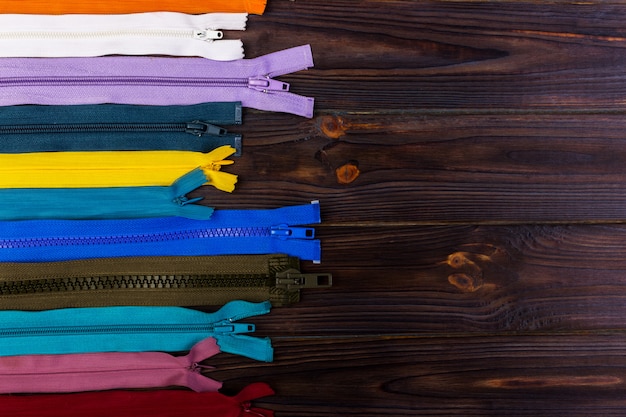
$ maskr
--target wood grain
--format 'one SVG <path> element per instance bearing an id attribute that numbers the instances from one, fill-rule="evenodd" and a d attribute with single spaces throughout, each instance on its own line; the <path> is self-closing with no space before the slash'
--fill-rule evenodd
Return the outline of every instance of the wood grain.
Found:
<path id="1" fill-rule="evenodd" d="M 242 128 L 232 129 L 244 133 L 244 155 L 228 170 L 241 176 L 236 191 L 231 195 L 205 187 L 206 203 L 219 208 L 241 208 L 274 207 L 290 204 L 304 204 L 312 200 L 321 200 L 324 221 L 332 224 L 398 222 L 421 224 L 467 223 L 475 224 L 625 222 L 626 212 L 626 148 L 624 116 L 615 114 L 536 115 L 532 114 L 503 115 L 467 114 L 348 114 L 324 115 L 308 120 L 286 115 L 249 113 Z M 357 163 L 360 173 L 350 184 L 340 184 L 335 170 L 350 161 Z"/>
<path id="2" fill-rule="evenodd" d="M 333 272 L 333 289 L 303 291 L 302 303 L 252 319 L 259 334 L 271 337 L 276 348 L 275 364 L 261 364 L 225 354 L 213 359 L 213 377 L 225 380 L 227 391 L 261 379 L 272 383 L 278 394 L 261 403 L 278 411 L 276 416 L 625 416 L 626 242 L 626 75 L 626 6 L 625 2 L 443 1 L 383 0 L 270 0 L 265 16 L 251 16 L 243 37 L 248 58 L 303 44 L 311 44 L 316 67 L 284 77 L 293 92 L 317 98 L 313 120 L 246 109 L 243 126 L 230 129 L 244 134 L 244 155 L 228 170 L 241 175 L 237 190 L 231 195 L 202 188 L 205 203 L 220 208 L 268 208 L 321 200 L 323 224 L 315 228 L 323 246 L 322 265 L 302 264 L 306 272 Z"/>
<path id="3" fill-rule="evenodd" d="M 376 416 L 440 415 L 461 416 L 548 416 L 623 415 L 626 380 L 626 340 L 623 335 L 566 335 L 487 336 L 390 337 L 336 338 L 331 337 L 275 341 L 277 360 L 273 365 L 261 364 L 222 355 L 212 361 L 217 367 L 210 376 L 229 380 L 225 389 L 235 390 L 254 380 L 268 380 L 278 393 L 262 402 L 277 411 L 279 416 L 326 416 L 349 415 Z"/>
<path id="4" fill-rule="evenodd" d="M 529 2 L 508 2 L 495 5 L 485 2 L 428 2 L 373 0 L 347 0 L 330 2 L 319 0 L 294 1 L 278 0 L 270 2 L 266 15 L 250 17 L 250 30 L 243 36 L 248 56 L 257 56 L 268 52 L 302 44 L 311 44 L 314 51 L 315 69 L 285 78 L 293 82 L 293 91 L 316 97 L 319 107 L 351 111 L 378 111 L 389 108 L 452 109 L 527 109 L 560 111 L 570 109 L 622 109 L 626 94 L 625 78 L 621 70 L 626 62 L 626 34 L 621 19 L 626 11 L 626 5 L 582 3 L 566 5 Z"/>
<path id="5" fill-rule="evenodd" d="M 599 226 L 499 226 L 383 227 L 324 227 L 320 229 L 323 245 L 322 265 L 302 262 L 304 272 L 333 272 L 333 288 L 302 291 L 302 302 L 290 307 L 274 309 L 269 315 L 252 319 L 259 334 L 274 337 L 299 337 L 450 334 L 476 332 L 481 334 L 520 333 L 528 332 L 621 331 L 626 327 L 626 263 L 623 246 L 626 241 L 626 225 Z"/>

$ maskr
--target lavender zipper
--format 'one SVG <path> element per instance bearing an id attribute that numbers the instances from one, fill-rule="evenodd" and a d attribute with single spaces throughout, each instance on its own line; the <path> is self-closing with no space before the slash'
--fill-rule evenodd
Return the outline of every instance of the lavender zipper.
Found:
<path id="1" fill-rule="evenodd" d="M 98 104 L 106 103 L 150 105 L 186 105 L 222 101 L 241 101 L 243 106 L 255 108 L 261 110 L 286 112 L 312 118 L 314 99 L 290 93 L 290 85 L 272 78 L 313 67 L 310 45 L 306 45 L 277 52 L 256 58 L 232 61 L 213 61 L 200 58 L 109 57 L 71 58 L 0 58 L 0 105 L 15 105 L 32 104 L 55 105 Z M 18 78 L 13 74 L 22 74 Z"/>

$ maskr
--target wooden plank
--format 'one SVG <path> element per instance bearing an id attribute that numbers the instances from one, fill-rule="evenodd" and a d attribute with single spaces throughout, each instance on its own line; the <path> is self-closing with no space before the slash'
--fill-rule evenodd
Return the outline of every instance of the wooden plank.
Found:
<path id="1" fill-rule="evenodd" d="M 626 328 L 626 259 L 625 254 L 626 226 L 525 226 L 487 227 L 457 226 L 453 227 L 397 227 L 375 228 L 351 227 L 325 227 L 320 230 L 323 248 L 322 265 L 302 262 L 303 270 L 310 273 L 331 272 L 334 278 L 333 289 L 303 290 L 302 301 L 294 306 L 274 309 L 269 315 L 251 319 L 259 334 L 274 337 L 318 337 L 332 335 L 421 334 L 550 331 L 579 331 Z"/>
<path id="2" fill-rule="evenodd" d="M 261 404 L 278 411 L 277 416 L 327 416 L 348 415 L 371 416 L 404 416 L 433 415 L 456 416 L 588 416 L 592 415 L 607 416 L 622 415 L 626 402 L 626 334 L 620 333 L 604 335 L 563 335 L 411 337 L 391 337 L 284 339 L 275 340 L 276 362 L 269 366 L 227 355 L 220 355 L 210 361 L 218 367 L 209 374 L 213 377 L 227 381 L 225 390 L 235 390 L 248 383 L 263 380 L 269 382 L 278 394 L 263 400 Z"/>
<path id="3" fill-rule="evenodd" d="M 247 112 L 244 125 L 231 130 L 244 133 L 244 154 L 233 166 L 224 168 L 241 176 L 236 191 L 231 195 L 208 187 L 203 191 L 207 203 L 218 208 L 255 208 L 307 203 L 312 200 L 321 200 L 325 222 L 334 224 L 347 222 L 358 223 L 404 222 L 412 224 L 477 223 L 623 222 L 626 218 L 626 122 L 621 114 L 561 115 L 514 114 L 510 115 L 468 114 L 439 115 L 410 112 L 398 114 L 353 114 L 321 115 L 312 120 L 287 115 Z M 342 177 L 337 170 L 349 163 L 357 164 L 360 174 L 347 184 L 341 184 Z"/>
<path id="4" fill-rule="evenodd" d="M 623 109 L 626 95 L 626 76 L 622 70 L 626 63 L 626 31 L 623 25 L 626 9 L 624 4 L 575 3 L 567 6 L 537 2 L 504 2 L 495 7 L 489 2 L 427 2 L 374 0 L 298 1 L 271 1 L 265 16 L 251 16 L 248 30 L 243 36 L 248 57 L 252 57 L 300 44 L 312 44 L 316 69 L 284 78 L 293 83 L 293 91 L 316 97 L 319 108 L 330 108 L 350 111 L 412 108 L 429 109 L 527 109 L 561 111 L 572 109 Z"/>

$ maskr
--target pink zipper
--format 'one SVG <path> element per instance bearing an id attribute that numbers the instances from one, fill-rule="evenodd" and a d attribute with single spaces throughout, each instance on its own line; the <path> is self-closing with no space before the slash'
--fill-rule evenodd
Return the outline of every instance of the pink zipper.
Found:
<path id="1" fill-rule="evenodd" d="M 51 355 L 28 355 L 0 357 L 0 393 L 49 393 L 93 391 L 128 388 L 155 388 L 171 386 L 180 386 L 187 387 L 197 392 L 214 392 L 221 388 L 222 383 L 201 375 L 201 370 L 212 367 L 198 363 L 221 352 L 214 338 L 207 338 L 196 344 L 186 356 L 176 356 L 161 352 L 117 352 Z"/>

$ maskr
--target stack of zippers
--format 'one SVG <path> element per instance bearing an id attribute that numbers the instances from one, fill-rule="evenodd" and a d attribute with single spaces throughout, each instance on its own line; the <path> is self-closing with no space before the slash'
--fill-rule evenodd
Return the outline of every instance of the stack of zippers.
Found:
<path id="1" fill-rule="evenodd" d="M 221 351 L 267 362 L 274 360 L 270 339 L 250 336 L 256 326 L 239 320 L 268 313 L 272 305 L 288 305 L 299 300 L 301 288 L 331 286 L 330 274 L 301 274 L 300 260 L 320 261 L 320 245 L 310 225 L 320 222 L 319 203 L 263 210 L 213 210 L 191 192 L 204 185 L 232 193 L 238 177 L 224 169 L 242 152 L 241 135 L 228 133 L 224 126 L 242 123 L 242 106 L 313 117 L 313 99 L 289 93 L 289 85 L 273 78 L 313 66 L 310 47 L 301 46 L 252 59 L 243 59 L 242 41 L 225 39 L 222 30 L 244 30 L 248 13 L 263 14 L 265 0 L 215 0 L 211 1 L 149 0 L 87 2 L 67 0 L 51 2 L 0 0 L 0 193 L 4 203 L 0 210 L 0 359 L 0 394 L 26 393 L 30 396 L 0 396 L 0 408 L 6 415 L 35 416 L 271 416 L 273 411 L 251 406 L 250 401 L 273 393 L 265 383 L 251 384 L 233 398 L 218 393 L 221 383 L 202 374 L 211 366 L 201 363 Z M 212 314 L 187 308 L 192 306 L 222 306 Z M 194 391 L 158 389 L 171 386 L 186 387 Z M 181 357 L 169 353 L 189 352 Z"/>

